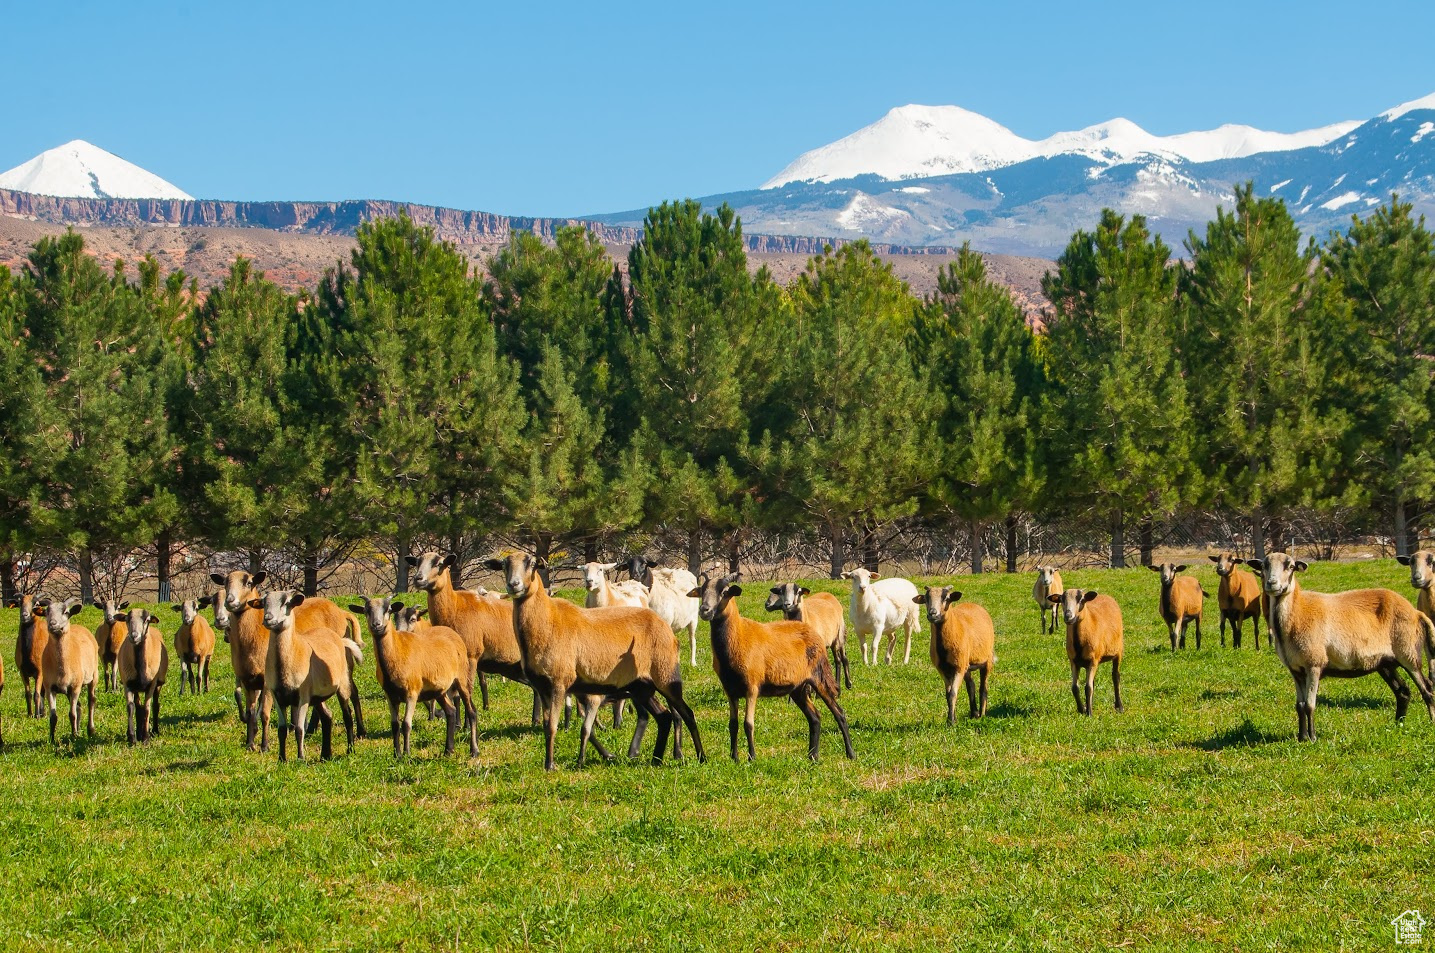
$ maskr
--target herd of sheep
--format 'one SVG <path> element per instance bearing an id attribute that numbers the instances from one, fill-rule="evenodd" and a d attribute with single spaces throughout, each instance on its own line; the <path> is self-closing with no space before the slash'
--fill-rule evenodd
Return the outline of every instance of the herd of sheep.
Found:
<path id="1" fill-rule="evenodd" d="M 682 652 L 676 634 L 686 630 L 695 666 L 699 619 L 709 622 L 714 670 L 728 699 L 730 756 L 738 760 L 741 722 L 749 760 L 755 758 L 754 725 L 758 698 L 787 696 L 809 721 L 809 758 L 818 758 L 821 724 L 816 695 L 838 725 L 847 758 L 855 757 L 839 687 L 853 688 L 845 649 L 849 630 L 861 640 L 864 664 L 878 664 L 883 638 L 889 665 L 900 633 L 906 663 L 924 611 L 931 628 L 930 659 L 944 682 L 948 724 L 955 720 L 959 687 L 966 686 L 970 718 L 984 717 L 997 656 L 992 616 L 949 586 L 916 587 L 912 582 L 859 569 L 843 574 L 853 585 L 846 613 L 838 598 L 791 583 L 772 586 L 765 608 L 783 619 L 762 623 L 740 613 L 738 573 L 699 576 L 637 556 L 627 560 L 628 581 L 609 580 L 618 562 L 583 565 L 586 606 L 549 596 L 544 560 L 520 552 L 484 564 L 503 577 L 506 593 L 458 588 L 453 580 L 454 557 L 430 553 L 408 560 L 428 597 L 426 609 L 381 596 L 348 607 L 288 590 L 261 592 L 265 573 L 214 574 L 215 594 L 174 606 L 182 621 L 173 643 L 180 670 L 180 693 L 207 691 L 217 633 L 200 611 L 209 607 L 228 647 L 235 676 L 235 705 L 250 747 L 268 751 L 270 714 L 277 705 L 279 760 L 287 760 L 289 735 L 301 760 L 308 732 L 320 730 L 322 759 L 332 757 L 330 699 L 340 707 L 349 751 L 365 729 L 355 674 L 364 657 L 363 627 L 371 633 L 377 680 L 388 703 L 395 758 L 407 756 L 416 705 L 441 706 L 447 729 L 445 753 L 453 753 L 461 708 L 470 755 L 478 754 L 476 707 L 488 708 L 487 675 L 499 675 L 532 687 L 534 724 L 544 727 L 546 769 L 554 768 L 554 739 L 573 699 L 581 711 L 579 766 L 590 744 L 604 760 L 612 757 L 593 732 L 602 706 L 612 703 L 615 727 L 629 701 L 638 715 L 628 754 L 637 758 L 649 719 L 658 722 L 653 761 L 681 754 L 684 727 L 699 762 L 706 757 L 697 722 L 683 695 Z M 1417 607 L 1387 588 L 1330 594 L 1302 590 L 1296 577 L 1307 565 L 1282 552 L 1259 560 L 1215 555 L 1222 646 L 1228 624 L 1240 648 L 1244 621 L 1252 620 L 1257 648 L 1262 620 L 1277 655 L 1295 680 L 1299 740 L 1312 740 L 1319 679 L 1379 673 L 1395 695 L 1397 720 L 1405 716 L 1411 697 L 1401 669 L 1411 678 L 1435 721 L 1435 552 L 1400 558 L 1418 592 Z M 94 633 L 72 621 L 83 607 L 77 599 L 50 601 L 22 598 L 16 656 L 29 716 L 48 715 L 54 743 L 61 699 L 67 704 L 72 737 L 80 731 L 82 698 L 91 736 L 98 681 L 124 692 L 129 743 L 145 742 L 160 730 L 160 699 L 169 669 L 169 649 L 151 611 L 98 601 L 105 621 Z M 1122 610 L 1110 595 L 1063 586 L 1058 570 L 1040 567 L 1032 593 L 1045 634 L 1064 621 L 1072 692 L 1079 714 L 1090 715 L 1097 670 L 1109 662 L 1115 711 L 1121 712 Z M 1180 564 L 1162 563 L 1159 608 L 1173 651 L 1183 647 L 1190 624 L 1199 649 L 1205 592 Z"/>

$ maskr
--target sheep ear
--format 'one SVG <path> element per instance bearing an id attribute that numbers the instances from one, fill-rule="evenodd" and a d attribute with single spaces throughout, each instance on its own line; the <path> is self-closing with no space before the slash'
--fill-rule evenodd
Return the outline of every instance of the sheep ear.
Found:
<path id="1" fill-rule="evenodd" d="M 158 616 L 157 616 L 152 613 L 146 613 L 146 622 L 151 624 L 156 623 L 160 621 Z"/>
<path id="2" fill-rule="evenodd" d="M 453 567 L 457 561 L 456 553 L 449 553 L 444 558 L 441 564 L 444 567 Z"/>
<path id="3" fill-rule="evenodd" d="M 101 611 L 104 611 L 104 607 L 102 602 L 98 600 L 94 600 L 92 603 L 93 607 Z"/>
<path id="4" fill-rule="evenodd" d="M 1308 564 L 1303 561 L 1297 560 L 1294 564 L 1295 571 L 1304 571 L 1308 569 Z"/>
<path id="5" fill-rule="evenodd" d="M 258 586 L 264 583 L 268 577 L 267 571 L 261 571 L 254 575 L 251 580 L 252 585 Z"/>
<path id="6" fill-rule="evenodd" d="M 405 561 L 409 566 L 414 567 L 418 566 L 418 561 L 417 557 L 410 555 L 405 557 Z"/>
<path id="7" fill-rule="evenodd" d="M 926 594 L 920 594 L 912 598 L 914 603 L 924 605 L 928 603 L 928 598 Z"/>
<path id="8" fill-rule="evenodd" d="M 701 588 L 696 588 L 692 590 L 687 594 L 687 598 L 701 598 L 703 592 Z"/>
<path id="9" fill-rule="evenodd" d="M 483 566 L 490 571 L 499 572 L 503 571 L 504 567 L 503 561 L 495 558 L 491 558 L 483 561 Z"/>
<path id="10" fill-rule="evenodd" d="M 428 610 L 425 606 L 425 608 L 421 608 L 416 611 L 416 618 L 422 618 L 428 615 Z"/>
<path id="11" fill-rule="evenodd" d="M 1161 570 L 1160 566 L 1152 565 L 1147 567 L 1150 571 L 1159 573 Z"/>
<path id="12" fill-rule="evenodd" d="M 66 614 L 72 618 L 78 615 L 85 608 L 80 603 L 69 607 Z"/>
<path id="13" fill-rule="evenodd" d="M 798 591 L 800 595 L 805 596 L 810 594 L 811 590 L 806 587 L 799 587 Z"/>
<path id="14" fill-rule="evenodd" d="M 367 611 L 367 607 L 350 604 L 348 607 L 348 611 L 357 614 L 365 614 Z"/>
<path id="15" fill-rule="evenodd" d="M 606 563 L 599 564 L 599 568 L 605 572 L 611 571 L 617 568 L 618 563 L 614 562 Z"/>
<path id="16" fill-rule="evenodd" d="M 223 586 L 227 584 L 227 579 L 219 573 L 210 573 L 210 578 L 213 584 Z"/>
<path id="17" fill-rule="evenodd" d="M 650 559 L 646 561 L 648 568 L 660 567 L 664 564 L 661 559 Z"/>
<path id="18" fill-rule="evenodd" d="M 182 605 L 177 604 L 173 604 L 171 607 L 172 611 L 177 612 L 182 612 Z"/>
<path id="19" fill-rule="evenodd" d="M 405 608 L 405 603 L 401 601 L 392 601 L 389 606 L 390 612 L 398 612 Z"/>
<path id="20" fill-rule="evenodd" d="M 536 568 L 542 569 L 549 568 L 549 563 L 546 557 L 534 557 L 534 564 Z"/>
<path id="21" fill-rule="evenodd" d="M 1259 559 L 1243 559 L 1244 564 L 1259 571 L 1263 571 L 1264 567 L 1263 561 Z"/>
<path id="22" fill-rule="evenodd" d="M 247 601 L 247 604 L 250 608 L 257 609 L 263 608 L 263 600 L 259 599 L 255 599 Z"/>
<path id="23" fill-rule="evenodd" d="M 735 598 L 741 595 L 743 590 L 739 585 L 731 585 L 725 590 L 725 595 Z"/>
<path id="24" fill-rule="evenodd" d="M 870 579 L 876 580 L 882 578 L 880 573 L 876 572 L 872 572 L 870 575 Z"/>
<path id="25" fill-rule="evenodd" d="M 291 610 L 300 605 L 306 600 L 306 596 L 302 592 L 294 591 L 286 600 L 286 604 Z"/>
<path id="26" fill-rule="evenodd" d="M 1407 566 L 1412 562 L 1412 557 L 1408 556 L 1396 556 L 1395 558 L 1399 564 Z"/>
<path id="27" fill-rule="evenodd" d="M 1183 572 L 1187 570 L 1188 566 L 1185 564 L 1178 564 L 1175 568 L 1175 572 Z"/>
<path id="28" fill-rule="evenodd" d="M 946 603 L 949 605 L 958 602 L 962 598 L 963 593 L 959 591 L 953 591 L 946 596 Z"/>
<path id="29" fill-rule="evenodd" d="M 1220 559 L 1219 555 L 1208 555 L 1209 560 L 1214 563 L 1219 563 Z"/>
<path id="30" fill-rule="evenodd" d="M 1099 593 L 1095 590 L 1087 590 L 1082 595 L 1081 601 L 1084 604 L 1094 599 Z"/>
<path id="31" fill-rule="evenodd" d="M 776 595 L 780 595 L 783 587 L 780 585 L 776 585 L 770 588 L 771 594 Z"/>
<path id="32" fill-rule="evenodd" d="M 126 601 L 119 604 L 118 609 L 122 611 L 127 610 L 130 606 L 130 601 Z"/>
<path id="33" fill-rule="evenodd" d="M 1059 604 L 1063 598 L 1063 594 L 1053 593 L 1047 596 L 1047 598 L 1050 603 L 1055 604 Z"/>

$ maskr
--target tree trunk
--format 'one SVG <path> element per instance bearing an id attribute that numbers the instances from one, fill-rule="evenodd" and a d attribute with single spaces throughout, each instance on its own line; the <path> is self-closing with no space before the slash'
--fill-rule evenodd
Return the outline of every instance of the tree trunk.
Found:
<path id="1" fill-rule="evenodd" d="M 971 574 L 979 574 L 983 573 L 984 551 L 982 532 L 982 523 L 978 520 L 974 519 L 969 522 L 969 536 L 971 552 Z"/>
<path id="2" fill-rule="evenodd" d="M 5 552 L 0 558 L 0 603 L 6 606 L 19 601 L 19 595 L 16 583 L 15 564 L 15 557 L 13 553 Z"/>
<path id="3" fill-rule="evenodd" d="M 251 576 L 260 572 L 263 566 L 263 555 L 261 551 L 256 549 L 251 549 L 248 554 L 248 561 L 249 565 L 248 570 Z"/>
<path id="4" fill-rule="evenodd" d="M 1154 544 L 1153 537 L 1153 522 L 1150 517 L 1145 517 L 1140 521 L 1139 529 L 1140 565 L 1149 568 L 1152 564 Z"/>
<path id="5" fill-rule="evenodd" d="M 171 603 L 172 597 L 171 561 L 173 544 L 171 531 L 167 529 L 160 532 L 156 541 L 157 571 L 157 594 L 159 603 Z"/>
<path id="6" fill-rule="evenodd" d="M 829 578 L 836 580 L 841 578 L 845 569 L 846 557 L 845 548 L 846 538 L 844 529 L 834 523 L 829 529 L 830 553 L 830 563 Z"/>
<path id="7" fill-rule="evenodd" d="M 584 539 L 583 547 L 584 549 L 584 562 L 598 562 L 598 540 L 595 536 L 590 535 Z"/>
<path id="8" fill-rule="evenodd" d="M 544 533 L 537 533 L 534 538 L 534 545 L 535 555 L 540 561 L 539 575 L 545 587 L 551 589 L 551 568 L 547 563 L 551 553 L 552 543 L 551 535 Z"/>
<path id="9" fill-rule="evenodd" d="M 1268 521 L 1269 531 L 1269 547 L 1272 552 L 1286 552 L 1287 544 L 1284 521 L 1278 517 L 1273 517 Z"/>
<path id="10" fill-rule="evenodd" d="M 303 560 L 303 592 L 306 597 L 312 597 L 318 595 L 319 551 L 319 546 L 310 546 L 305 549 Z"/>
<path id="11" fill-rule="evenodd" d="M 1005 549 L 1007 573 L 1015 573 L 1017 569 L 1018 520 L 1015 514 L 1009 514 L 1006 518 L 1006 545 Z"/>
<path id="12" fill-rule="evenodd" d="M 687 568 L 694 576 L 699 576 L 701 572 L 702 552 L 702 529 L 698 527 L 691 530 L 688 537 Z"/>
<path id="13" fill-rule="evenodd" d="M 741 532 L 734 532 L 730 537 L 729 543 L 728 566 L 729 573 L 736 573 L 740 572 L 741 543 Z"/>
<path id="14" fill-rule="evenodd" d="M 80 599 L 83 605 L 90 605 L 94 600 L 93 553 L 89 547 L 84 547 L 79 554 L 79 574 Z"/>
<path id="15" fill-rule="evenodd" d="M 861 542 L 863 567 L 873 573 L 879 572 L 881 553 L 876 530 L 869 528 L 864 530 Z"/>
<path id="16" fill-rule="evenodd" d="M 1113 514 L 1110 557 L 1110 568 L 1126 568 L 1124 551 L 1125 547 L 1124 532 L 1124 513 L 1118 508 Z"/>
<path id="17" fill-rule="evenodd" d="M 1408 556 L 1412 552 L 1409 543 L 1409 529 L 1405 501 L 1402 493 L 1397 492 L 1394 516 L 1394 538 L 1395 552 L 1397 556 Z"/>
<path id="18" fill-rule="evenodd" d="M 1251 541 L 1254 558 L 1263 560 L 1266 556 L 1265 521 L 1265 516 L 1263 507 L 1257 507 L 1254 511 L 1251 518 Z"/>
<path id="19" fill-rule="evenodd" d="M 410 568 L 406 558 L 411 554 L 412 540 L 408 534 L 400 534 L 395 542 L 397 556 L 396 563 L 396 593 L 407 593 L 409 589 Z"/>

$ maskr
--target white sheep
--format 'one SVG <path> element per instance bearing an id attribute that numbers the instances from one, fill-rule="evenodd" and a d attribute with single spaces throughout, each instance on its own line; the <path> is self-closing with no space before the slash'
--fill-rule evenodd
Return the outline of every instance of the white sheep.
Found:
<path id="1" fill-rule="evenodd" d="M 649 607 L 650 595 L 648 588 L 642 582 L 631 580 L 615 583 L 609 581 L 607 573 L 618 567 L 618 562 L 608 563 L 589 562 L 581 566 L 587 595 L 585 605 L 588 609 L 610 606 L 635 606 L 645 608 Z"/>
<path id="2" fill-rule="evenodd" d="M 851 579 L 853 583 L 850 607 L 853 633 L 862 639 L 864 664 L 877 664 L 882 636 L 892 632 L 894 640 L 887 645 L 886 662 L 891 665 L 896 632 L 899 628 L 905 631 L 904 664 L 909 664 L 913 632 L 921 632 L 921 609 L 915 601 L 918 594 L 917 587 L 908 580 L 895 577 L 881 580 L 878 573 L 859 568 L 842 574 L 842 578 Z"/>
<path id="3" fill-rule="evenodd" d="M 700 600 L 687 595 L 698 587 L 698 579 L 688 570 L 677 568 L 662 568 L 658 560 L 650 560 L 640 556 L 629 557 L 628 568 L 629 576 L 649 589 L 649 607 L 675 632 L 687 629 L 690 642 L 690 664 L 697 665 L 697 637 Z"/>

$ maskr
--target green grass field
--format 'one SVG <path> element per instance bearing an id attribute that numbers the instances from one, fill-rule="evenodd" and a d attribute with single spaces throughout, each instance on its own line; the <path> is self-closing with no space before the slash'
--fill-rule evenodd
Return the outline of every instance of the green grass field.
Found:
<path id="1" fill-rule="evenodd" d="M 1435 731 L 1417 697 L 1405 726 L 1394 725 L 1392 696 L 1378 677 L 1322 682 L 1316 744 L 1297 745 L 1292 681 L 1269 649 L 1221 650 L 1213 598 L 1208 603 L 1203 650 L 1171 655 L 1156 609 L 1159 581 L 1147 570 L 1069 572 L 1065 581 L 1112 593 L 1126 618 L 1125 715 L 1113 713 L 1108 669 L 1102 669 L 1091 720 L 1074 714 L 1062 636 L 1041 636 L 1027 576 L 958 577 L 955 584 L 994 615 L 999 659 L 987 719 L 950 728 L 924 633 L 907 666 L 865 667 L 853 642 L 855 689 L 843 695 L 858 760 L 841 758 L 840 737 L 825 712 L 821 764 L 807 762 L 805 720 L 786 699 L 759 704 L 756 765 L 727 760 L 726 703 L 712 670 L 704 625 L 698 666 L 685 683 L 710 756 L 707 764 L 595 763 L 576 771 L 576 729 L 561 736 L 559 771 L 541 771 L 542 735 L 528 728 L 528 690 L 495 680 L 492 711 L 481 713 L 479 758 L 443 757 L 441 723 L 416 719 L 413 758 L 395 764 L 369 656 L 361 684 L 372 737 L 330 763 L 278 764 L 276 755 L 244 752 L 226 646 L 220 644 L 209 695 L 179 698 L 176 667 L 163 703 L 163 735 L 144 749 L 125 746 L 122 696 L 102 694 L 95 740 L 49 746 L 46 723 L 27 720 L 13 663 L 16 611 L 0 613 L 6 674 L 0 784 L 0 947 L 9 948 L 710 949 L 1389 949 L 1392 918 L 1411 907 L 1435 920 Z M 1313 566 L 1302 582 L 1324 592 L 1379 584 L 1409 595 L 1407 572 L 1393 563 Z M 748 583 L 743 612 L 758 617 L 767 585 Z M 1211 594 L 1217 581 L 1205 562 L 1197 573 Z M 161 624 L 170 638 L 177 619 L 165 606 Z"/>

